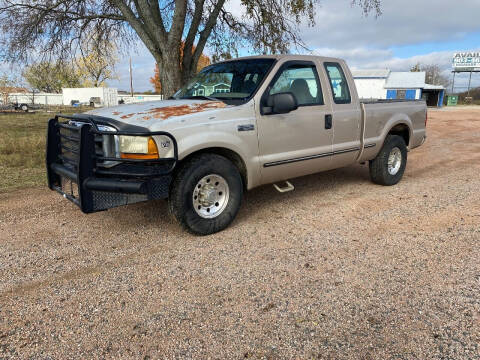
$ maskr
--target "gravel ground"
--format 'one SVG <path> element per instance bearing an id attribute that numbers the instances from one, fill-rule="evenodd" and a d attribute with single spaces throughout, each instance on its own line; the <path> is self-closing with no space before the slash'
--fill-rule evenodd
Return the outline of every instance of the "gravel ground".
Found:
<path id="1" fill-rule="evenodd" d="M 282 195 L 269 186 L 248 192 L 237 220 L 224 232 L 206 237 L 194 237 L 184 232 L 166 216 L 167 206 L 163 201 L 133 205 L 87 216 L 57 194 L 41 188 L 0 195 L 0 358 L 149 358 L 274 359 L 289 358 L 352 359 L 413 359 L 417 358 L 480 359 L 480 110 L 469 109 L 430 112 L 427 144 L 409 154 L 409 162 L 403 182 L 394 187 L 375 186 L 368 180 L 368 167 L 360 165 L 294 180 L 297 191 Z"/>

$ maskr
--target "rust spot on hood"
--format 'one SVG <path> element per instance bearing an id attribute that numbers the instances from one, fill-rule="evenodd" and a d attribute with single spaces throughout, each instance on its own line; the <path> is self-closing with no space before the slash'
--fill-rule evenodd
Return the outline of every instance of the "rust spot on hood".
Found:
<path id="1" fill-rule="evenodd" d="M 115 116 L 122 114 L 120 113 L 121 112 L 116 111 L 112 112 L 113 115 L 117 115 Z"/>
<path id="2" fill-rule="evenodd" d="M 160 119 L 164 120 L 172 116 L 180 116 L 205 111 L 210 109 L 221 108 L 227 107 L 225 103 L 218 101 L 220 102 L 212 102 L 190 105 L 183 105 L 164 107 L 154 108 L 147 112 L 154 115 L 152 116 L 156 119 Z"/>
<path id="3" fill-rule="evenodd" d="M 127 119 L 135 115 L 135 113 L 131 113 L 129 114 L 127 114 L 120 117 L 123 119 Z"/>

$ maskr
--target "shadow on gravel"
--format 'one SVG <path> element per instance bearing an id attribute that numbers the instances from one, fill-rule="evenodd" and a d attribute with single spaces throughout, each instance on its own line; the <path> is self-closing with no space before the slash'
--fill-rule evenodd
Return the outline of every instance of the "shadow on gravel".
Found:
<path id="1" fill-rule="evenodd" d="M 312 196 L 321 197 L 328 192 L 342 192 L 344 188 L 354 184 L 363 186 L 370 183 L 367 166 L 356 165 L 344 168 L 298 178 L 291 180 L 297 190 L 283 194 L 276 191 L 272 185 L 265 185 L 246 192 L 242 206 L 237 217 L 232 226 L 236 226 L 255 218 L 264 208 L 286 206 L 285 201 L 289 204 L 294 204 Z M 111 226 L 117 229 L 123 229 L 131 231 L 144 227 L 155 227 L 171 231 L 182 231 L 177 223 L 169 214 L 167 200 L 157 200 L 119 207 L 105 212 L 89 215 L 101 217 L 106 226 Z"/>
<path id="2" fill-rule="evenodd" d="M 342 192 L 342 189 L 354 184 L 361 186 L 370 183 L 368 167 L 364 166 L 352 166 L 344 168 L 306 176 L 294 179 L 290 181 L 295 187 L 294 191 L 282 194 L 275 190 L 272 185 L 265 185 L 247 192 L 243 204 L 236 221 L 247 221 L 251 218 L 255 218 L 258 212 L 267 207 L 284 206 L 287 204 L 294 204 L 312 196 L 321 197 L 330 192 Z"/>

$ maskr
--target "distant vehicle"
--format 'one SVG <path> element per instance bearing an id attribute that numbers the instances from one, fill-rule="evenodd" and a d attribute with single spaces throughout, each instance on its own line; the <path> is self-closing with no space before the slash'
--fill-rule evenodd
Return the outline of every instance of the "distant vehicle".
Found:
<path id="1" fill-rule="evenodd" d="M 72 116 L 60 115 L 49 121 L 46 160 L 49 186 L 80 207 L 83 212 L 90 213 L 141 201 L 168 198 L 170 211 L 183 227 L 194 234 L 205 235 L 225 229 L 234 219 L 240 207 L 244 191 L 266 184 L 273 184 L 278 191 L 285 192 L 295 189 L 288 179 L 369 161 L 370 176 L 374 183 L 388 186 L 397 184 L 402 178 L 407 164 L 407 152 L 422 145 L 426 139 L 427 109 L 425 100 L 359 100 L 353 77 L 344 60 L 317 56 L 273 55 L 235 59 L 207 66 L 191 81 L 169 100 L 123 105 L 95 110 Z M 328 216 L 319 210 L 319 216 Z"/>
<path id="2" fill-rule="evenodd" d="M 100 97 L 91 97 L 89 101 L 89 106 L 92 107 L 102 107 L 103 105 L 101 100 Z"/>
<path id="3" fill-rule="evenodd" d="M 0 111 L 22 111 L 27 112 L 30 110 L 28 109 L 33 109 L 37 107 L 32 104 L 22 103 L 10 103 L 8 104 L 0 104 Z"/>

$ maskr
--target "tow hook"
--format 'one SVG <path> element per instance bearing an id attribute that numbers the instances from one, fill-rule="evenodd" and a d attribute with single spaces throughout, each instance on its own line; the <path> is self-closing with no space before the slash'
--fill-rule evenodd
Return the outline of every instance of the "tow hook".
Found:
<path id="1" fill-rule="evenodd" d="M 289 192 L 295 190 L 294 186 L 288 181 L 285 181 L 285 186 L 282 187 L 277 184 L 273 184 L 274 187 L 278 192 L 283 193 Z"/>

